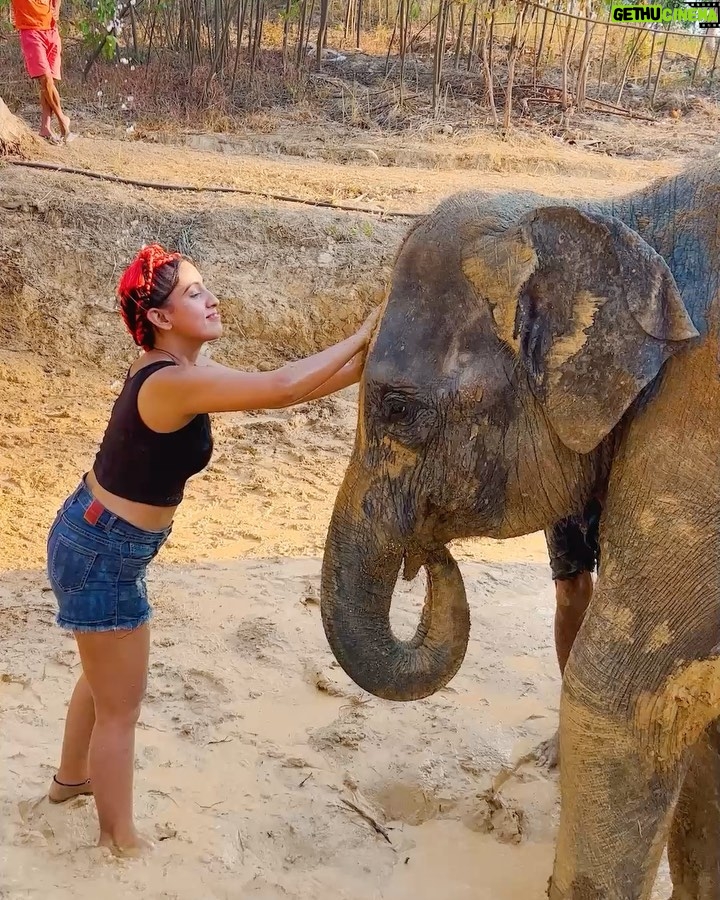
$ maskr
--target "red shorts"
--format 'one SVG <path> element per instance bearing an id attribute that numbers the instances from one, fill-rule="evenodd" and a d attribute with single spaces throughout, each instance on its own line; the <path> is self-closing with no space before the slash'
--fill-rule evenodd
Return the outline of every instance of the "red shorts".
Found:
<path id="1" fill-rule="evenodd" d="M 58 29 L 56 27 L 48 30 L 24 29 L 20 30 L 20 42 L 28 75 L 33 78 L 48 74 L 52 76 L 54 80 L 61 80 L 61 42 Z"/>

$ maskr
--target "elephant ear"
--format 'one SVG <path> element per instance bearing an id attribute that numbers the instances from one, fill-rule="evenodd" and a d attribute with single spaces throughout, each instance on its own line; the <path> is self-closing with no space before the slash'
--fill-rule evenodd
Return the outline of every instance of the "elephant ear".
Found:
<path id="1" fill-rule="evenodd" d="M 687 311 L 666 261 L 635 232 L 614 217 L 583 213 L 572 207 L 548 207 L 534 210 L 512 229 L 476 243 L 463 262 L 464 270 L 476 291 L 490 303 L 499 336 L 509 344 L 522 361 L 535 396 L 544 404 L 550 423 L 565 445 L 579 453 L 591 452 L 614 427 L 641 391 L 657 376 L 664 362 L 699 335 Z"/>

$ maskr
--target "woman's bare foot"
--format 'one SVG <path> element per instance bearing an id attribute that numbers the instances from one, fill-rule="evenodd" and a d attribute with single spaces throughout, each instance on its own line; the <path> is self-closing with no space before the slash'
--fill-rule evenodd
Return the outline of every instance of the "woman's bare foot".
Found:
<path id="1" fill-rule="evenodd" d="M 546 767 L 551 770 L 559 767 L 560 761 L 559 734 L 557 731 L 552 737 L 540 743 L 533 752 L 533 756 L 541 767 Z"/>
<path id="2" fill-rule="evenodd" d="M 58 781 L 54 778 L 48 792 L 48 798 L 51 803 L 59 804 L 78 796 L 85 795 L 91 795 L 93 792 L 89 779 L 81 783 L 73 784 L 65 784 Z"/>
<path id="3" fill-rule="evenodd" d="M 153 842 L 135 832 L 132 835 L 125 836 L 121 839 L 116 839 L 112 835 L 105 833 L 101 833 L 98 843 L 98 847 L 107 847 L 115 856 L 123 858 L 139 858 L 151 852 L 154 848 Z"/>

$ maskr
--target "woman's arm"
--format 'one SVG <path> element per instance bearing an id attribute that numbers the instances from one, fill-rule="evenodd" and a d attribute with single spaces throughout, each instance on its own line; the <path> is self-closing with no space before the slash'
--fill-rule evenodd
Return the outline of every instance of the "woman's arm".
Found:
<path id="1" fill-rule="evenodd" d="M 358 383 L 362 374 L 365 360 L 365 352 L 359 352 L 334 375 L 316 389 L 309 394 L 301 398 L 298 402 L 302 403 L 327 396 L 343 389 L 351 385 Z"/>
<path id="2" fill-rule="evenodd" d="M 294 405 L 307 399 L 339 373 L 357 355 L 367 347 L 381 311 L 378 307 L 366 320 L 354 335 L 314 355 L 288 364 L 271 372 L 247 373 L 217 364 L 209 365 L 168 367 L 153 375 L 142 388 L 151 406 L 161 406 L 166 415 L 170 410 L 180 416 L 204 413 L 280 408 Z"/>

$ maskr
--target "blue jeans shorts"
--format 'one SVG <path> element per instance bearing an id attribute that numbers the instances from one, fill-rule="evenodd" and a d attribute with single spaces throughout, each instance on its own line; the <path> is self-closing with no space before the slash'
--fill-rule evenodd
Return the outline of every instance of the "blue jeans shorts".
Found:
<path id="1" fill-rule="evenodd" d="M 64 629 L 81 632 L 123 630 L 136 628 L 149 620 L 152 612 L 148 599 L 145 577 L 147 568 L 171 533 L 172 525 L 161 531 L 146 531 L 135 526 L 105 509 L 91 494 L 84 479 L 59 510 L 48 535 L 47 550 L 47 573 L 58 604 L 57 624 Z"/>

